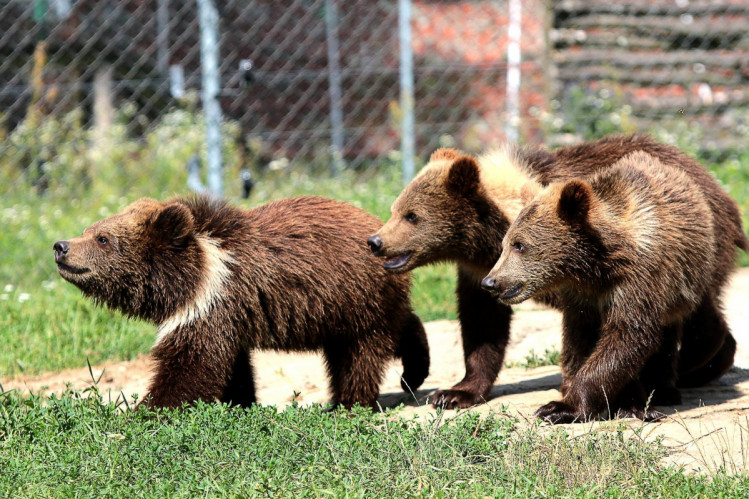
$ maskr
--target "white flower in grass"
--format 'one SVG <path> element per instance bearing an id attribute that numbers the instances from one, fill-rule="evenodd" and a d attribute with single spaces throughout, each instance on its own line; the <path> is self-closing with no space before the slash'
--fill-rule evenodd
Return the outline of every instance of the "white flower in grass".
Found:
<path id="1" fill-rule="evenodd" d="M 13 291 L 14 287 L 12 284 L 6 284 L 4 288 L 4 292 L 7 293 L 9 293 Z"/>
<path id="2" fill-rule="evenodd" d="M 0 300 L 5 301 L 7 301 L 9 297 L 9 295 L 7 294 L 1 294 L 0 296 Z"/>
<path id="3" fill-rule="evenodd" d="M 30 296 L 30 294 L 28 293 L 20 293 L 18 297 L 18 302 L 21 303 L 25 302 L 25 301 L 29 300 Z"/>

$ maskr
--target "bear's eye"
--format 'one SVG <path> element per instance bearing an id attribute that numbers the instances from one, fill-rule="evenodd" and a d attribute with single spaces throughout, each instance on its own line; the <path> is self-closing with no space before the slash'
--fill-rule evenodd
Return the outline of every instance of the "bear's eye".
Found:
<path id="1" fill-rule="evenodd" d="M 523 244 L 523 243 L 515 241 L 512 245 L 513 250 L 517 252 L 518 253 L 522 253 L 525 251 L 525 247 Z"/>
<path id="2" fill-rule="evenodd" d="M 97 236 L 96 240 L 99 245 L 104 246 L 108 244 L 109 243 L 109 239 L 105 236 Z"/>
<path id="3" fill-rule="evenodd" d="M 411 212 L 410 212 L 404 216 L 405 220 L 410 223 L 416 223 L 418 219 L 418 217 L 415 213 Z"/>

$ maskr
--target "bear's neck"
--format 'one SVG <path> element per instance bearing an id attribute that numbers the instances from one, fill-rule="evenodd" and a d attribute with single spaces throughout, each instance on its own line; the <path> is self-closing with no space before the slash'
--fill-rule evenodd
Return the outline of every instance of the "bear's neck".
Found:
<path id="1" fill-rule="evenodd" d="M 226 286 L 231 274 L 230 266 L 234 261 L 231 253 L 221 248 L 218 240 L 204 235 L 196 235 L 193 247 L 180 253 L 179 258 L 167 255 L 155 261 L 151 279 L 149 298 L 142 301 L 141 308 L 138 315 L 157 324 L 162 329 L 165 324 L 184 325 L 208 314 L 213 307 L 222 299 L 226 292 Z"/>
<path id="2" fill-rule="evenodd" d="M 455 253 L 455 260 L 461 267 L 476 275 L 482 274 L 481 279 L 488 273 L 498 260 L 502 250 L 502 240 L 511 223 L 500 207 L 485 196 L 477 202 L 476 215 L 476 223 L 470 223 L 464 224 Z"/>

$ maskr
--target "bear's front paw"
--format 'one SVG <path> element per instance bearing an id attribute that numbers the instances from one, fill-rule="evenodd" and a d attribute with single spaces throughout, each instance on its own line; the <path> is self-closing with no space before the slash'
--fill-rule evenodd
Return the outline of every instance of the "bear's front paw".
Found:
<path id="1" fill-rule="evenodd" d="M 441 390 L 435 393 L 431 400 L 433 407 L 447 409 L 461 409 L 468 408 L 482 403 L 486 400 L 480 395 L 470 391 L 450 389 L 451 390 Z"/>
<path id="2" fill-rule="evenodd" d="M 566 424 L 578 422 L 583 422 L 586 420 L 585 415 L 576 410 L 575 408 L 568 404 L 560 401 L 552 401 L 539 408 L 535 413 L 535 416 L 551 424 Z"/>

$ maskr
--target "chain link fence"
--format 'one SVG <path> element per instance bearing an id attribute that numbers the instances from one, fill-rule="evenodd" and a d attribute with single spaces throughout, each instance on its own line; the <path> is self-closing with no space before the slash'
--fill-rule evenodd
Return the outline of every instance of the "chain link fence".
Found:
<path id="1" fill-rule="evenodd" d="M 197 135 L 201 128 L 201 30 L 197 2 L 177 2 L 170 0 L 6 0 L 0 4 L 0 128 L 5 137 L 0 159 L 4 167 L 22 172 L 41 191 L 61 175 L 73 176 L 84 184 L 102 173 L 108 160 L 142 155 L 154 142 L 165 149 L 165 140 L 177 139 L 183 147 L 170 146 L 175 158 L 185 165 L 203 150 Z M 218 0 L 219 27 L 219 102 L 223 114 L 224 160 L 231 168 L 260 168 L 295 163 L 306 165 L 364 169 L 386 160 L 398 162 L 404 116 L 410 109 L 403 106 L 398 0 L 337 0 Z M 507 6 L 505 1 L 443 2 L 409 2 L 412 69 L 413 102 L 415 155 L 422 160 L 438 146 L 455 144 L 476 151 L 504 137 L 507 60 Z M 526 33 L 522 70 L 530 75 L 520 96 L 524 110 L 543 101 L 542 45 L 534 34 Z M 526 133 L 538 127 L 520 123 Z M 540 13 L 542 2 L 531 2 Z M 176 121 L 182 129 L 168 130 Z"/>
<path id="2" fill-rule="evenodd" d="M 201 104 L 201 29 L 197 1 L 164 0 L 3 0 L 0 4 L 0 177 L 5 189 L 45 192 L 53 188 L 79 190 L 97 181 L 134 189 L 137 171 L 151 182 L 172 178 L 173 190 L 184 188 L 188 165 L 205 155 L 204 123 Z M 653 130 L 659 137 L 725 156 L 745 151 L 749 129 L 749 5 L 746 1 L 629 0 L 620 2 L 527 0 L 522 2 L 518 102 L 520 140 L 553 144 L 571 142 L 614 132 Z M 408 102 L 401 97 L 403 77 L 397 0 L 215 0 L 219 19 L 218 101 L 222 112 L 224 176 L 230 184 L 241 169 L 256 171 L 295 163 L 306 167 L 368 169 L 384 162 L 398 163 Z M 415 155 L 420 162 L 440 145 L 454 145 L 476 153 L 506 139 L 509 2 L 505 0 L 441 1 L 411 0 L 411 43 Z"/>

